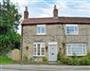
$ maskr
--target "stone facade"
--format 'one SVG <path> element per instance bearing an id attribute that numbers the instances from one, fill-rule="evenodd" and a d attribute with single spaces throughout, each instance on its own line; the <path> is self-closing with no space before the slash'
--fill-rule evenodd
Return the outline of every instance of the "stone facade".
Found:
<path id="1" fill-rule="evenodd" d="M 23 56 L 26 55 L 27 55 L 29 59 L 33 57 L 33 43 L 37 41 L 40 41 L 45 42 L 45 46 L 47 47 L 48 46 L 48 42 L 50 42 L 54 41 L 58 43 L 58 51 L 60 51 L 65 54 L 64 50 L 63 49 L 63 43 L 66 43 L 64 44 L 69 43 L 86 43 L 87 45 L 87 51 L 90 52 L 90 25 L 86 24 L 87 25 L 83 24 L 84 25 L 80 24 L 79 25 L 79 34 L 77 35 L 65 35 L 65 33 L 64 29 L 65 23 L 64 25 L 60 24 L 47 24 L 46 27 L 46 35 L 37 35 L 36 32 L 36 25 L 26 25 L 22 26 L 23 33 L 22 31 L 23 37 L 23 43 L 22 44 L 23 48 L 22 46 L 23 50 Z M 46 56 L 49 56 L 47 54 L 47 50 L 46 52 Z M 27 49 L 28 46 L 28 51 Z"/>

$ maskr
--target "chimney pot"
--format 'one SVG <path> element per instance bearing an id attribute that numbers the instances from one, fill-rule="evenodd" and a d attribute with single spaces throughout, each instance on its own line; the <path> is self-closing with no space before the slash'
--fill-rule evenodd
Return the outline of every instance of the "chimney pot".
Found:
<path id="1" fill-rule="evenodd" d="M 53 17 L 57 18 L 58 16 L 58 8 L 57 10 L 56 5 L 54 5 L 53 16 Z"/>
<path id="2" fill-rule="evenodd" d="M 26 5 L 24 13 L 24 19 L 27 19 L 29 15 L 28 9 Z"/>

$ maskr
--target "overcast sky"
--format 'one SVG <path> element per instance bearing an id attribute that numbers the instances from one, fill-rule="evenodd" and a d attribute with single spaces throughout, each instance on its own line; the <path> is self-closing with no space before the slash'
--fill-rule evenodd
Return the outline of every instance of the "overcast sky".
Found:
<path id="1" fill-rule="evenodd" d="M 12 0 L 13 2 L 17 2 L 20 10 L 23 14 L 24 6 L 28 6 L 30 15 L 30 17 L 52 17 L 53 15 L 52 14 L 53 6 L 56 4 L 59 11 L 59 16 L 75 16 L 86 17 L 90 17 L 90 0 Z"/>
<path id="2" fill-rule="evenodd" d="M 66 16 L 81 17 L 90 17 L 90 0 L 10 0 L 13 2 L 18 6 L 19 12 L 23 14 L 24 8 L 26 6 L 28 6 L 29 12 L 30 15 L 28 16 L 32 18 L 33 17 L 52 17 L 53 15 L 52 14 L 53 6 L 56 4 L 59 11 L 59 16 Z"/>

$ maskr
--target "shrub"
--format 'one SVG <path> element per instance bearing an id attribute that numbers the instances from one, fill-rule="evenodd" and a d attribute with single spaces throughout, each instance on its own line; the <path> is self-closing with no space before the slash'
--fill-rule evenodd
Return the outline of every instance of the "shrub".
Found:
<path id="1" fill-rule="evenodd" d="M 69 58 L 64 56 L 63 56 L 61 60 L 62 63 L 64 64 L 68 64 L 68 62 Z"/>
<path id="2" fill-rule="evenodd" d="M 24 56 L 23 61 L 24 64 L 29 64 L 30 62 L 30 61 L 27 56 Z"/>
<path id="3" fill-rule="evenodd" d="M 80 65 L 85 65 L 86 63 L 86 57 L 82 57 L 80 60 Z"/>
<path id="4" fill-rule="evenodd" d="M 89 59 L 90 55 L 89 57 L 85 56 L 87 57 L 82 57 L 80 60 L 80 65 L 90 65 L 90 57 Z"/>
<path id="5" fill-rule="evenodd" d="M 30 62 L 31 64 L 35 63 L 33 56 L 31 59 L 30 57 Z"/>
<path id="6" fill-rule="evenodd" d="M 79 58 L 77 57 L 72 57 L 68 59 L 68 64 L 73 65 L 79 65 L 80 63 L 79 62 Z"/>
<path id="7" fill-rule="evenodd" d="M 43 57 L 42 60 L 45 64 L 46 63 L 48 62 L 48 58 L 47 57 Z"/>
<path id="8" fill-rule="evenodd" d="M 75 55 L 71 57 L 67 57 L 59 52 L 57 56 L 58 63 L 61 64 L 76 65 L 90 65 L 90 54 L 88 54 L 88 55 L 83 57 L 79 57 L 75 56 Z"/>
<path id="9" fill-rule="evenodd" d="M 57 59 L 57 61 L 61 61 L 64 55 L 60 52 L 58 52 Z"/>
<path id="10" fill-rule="evenodd" d="M 57 62 L 60 64 L 62 64 L 62 57 L 63 55 L 59 52 L 58 51 L 57 58 Z"/>
<path id="11" fill-rule="evenodd" d="M 57 62 L 59 62 L 61 64 L 67 64 L 68 60 L 68 57 L 64 56 L 61 52 L 58 52 L 57 58 Z"/>

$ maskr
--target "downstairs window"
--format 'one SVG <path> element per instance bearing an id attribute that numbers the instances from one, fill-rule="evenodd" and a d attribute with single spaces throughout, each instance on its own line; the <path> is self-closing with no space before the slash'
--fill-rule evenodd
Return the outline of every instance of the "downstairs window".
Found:
<path id="1" fill-rule="evenodd" d="M 69 56 L 75 56 L 73 55 L 78 56 L 83 56 L 87 55 L 87 53 L 86 44 L 81 43 L 77 44 L 79 43 L 69 43 L 71 44 L 66 44 L 66 55 Z"/>

